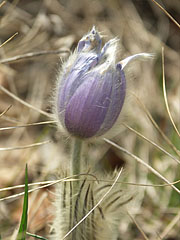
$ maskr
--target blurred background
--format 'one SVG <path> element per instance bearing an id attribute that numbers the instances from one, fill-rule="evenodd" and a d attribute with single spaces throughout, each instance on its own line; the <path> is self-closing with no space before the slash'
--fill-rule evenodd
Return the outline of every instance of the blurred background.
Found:
<path id="1" fill-rule="evenodd" d="M 176 148 L 180 148 L 180 141 L 171 123 L 165 107 L 162 86 L 162 66 L 161 55 L 162 45 L 165 49 L 165 71 L 167 92 L 170 110 L 176 125 L 180 128 L 180 30 L 152 0 L 34 0 L 16 0 L 6 2 L 0 9 L 0 40 L 1 44 L 18 31 L 18 35 L 0 49 L 0 87 L 0 114 L 11 105 L 11 107 L 0 119 L 0 128 L 20 125 L 51 120 L 52 119 L 24 105 L 14 98 L 15 96 L 36 107 L 45 111 L 51 115 L 52 111 L 52 98 L 57 74 L 62 63 L 69 55 L 68 50 L 72 51 L 76 46 L 79 39 L 95 25 L 104 37 L 104 42 L 114 37 L 119 37 L 118 61 L 123 60 L 127 56 L 142 52 L 155 53 L 156 57 L 150 61 L 133 63 L 126 73 L 128 87 L 127 99 L 121 120 L 158 144 L 178 158 L 178 156 L 162 138 L 149 120 L 132 93 L 136 95 L 147 108 L 160 128 L 170 140 Z M 29 169 L 29 182 L 37 182 L 56 179 L 60 165 L 68 162 L 70 140 L 52 124 L 46 124 L 8 130 L 0 130 L 0 188 L 24 184 L 24 170 L 27 161 Z M 176 240 L 180 239 L 180 197 L 171 187 L 142 187 L 136 186 L 136 196 L 129 210 L 150 240 L 159 239 Z M 95 161 L 102 171 L 107 171 L 123 165 L 125 169 L 126 181 L 135 183 L 156 184 L 162 184 L 162 181 L 149 172 L 142 166 L 116 149 L 110 147 L 101 140 L 95 140 L 88 144 L 86 158 L 91 161 Z M 180 179 L 180 166 L 168 156 L 157 149 L 120 124 L 117 130 L 118 134 L 113 140 L 133 153 L 155 168 L 171 182 Z M 49 187 L 34 192 L 29 195 L 29 216 L 28 231 L 47 237 L 50 230 L 50 223 L 53 218 L 53 211 L 54 187 Z M 23 197 L 0 201 L 0 233 L 3 239 L 12 239 L 20 220 L 22 209 Z M 128 217 L 121 220 L 119 228 L 120 234 L 119 240 L 137 240 L 144 239 L 134 222 Z M 163 0 L 158 2 L 180 23 L 180 0 Z M 28 53 L 37 53 L 43 51 L 57 51 L 50 54 L 45 54 L 28 58 L 23 57 L 19 60 L 10 60 L 3 63 L 3 60 Z M 38 147 L 31 147 L 15 150 L 16 147 L 42 142 L 50 139 L 52 143 L 44 144 Z M 9 191 L 0 191 L 0 197 L 2 198 L 19 193 L 23 189 L 13 189 Z M 176 220 L 175 224 L 169 229 L 170 224 Z M 58 53 L 62 50 L 67 50 L 63 53 Z M 8 94 L 13 92 L 13 97 Z M 175 187 L 180 187 L 177 183 Z"/>

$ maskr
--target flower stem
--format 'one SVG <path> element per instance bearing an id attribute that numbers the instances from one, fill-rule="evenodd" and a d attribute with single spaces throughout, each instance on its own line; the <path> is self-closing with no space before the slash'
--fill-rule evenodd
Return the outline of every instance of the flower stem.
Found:
<path id="1" fill-rule="evenodd" d="M 72 160 L 71 167 L 71 174 L 73 175 L 77 175 L 81 173 L 81 164 L 82 166 L 81 159 L 82 142 L 82 140 L 81 139 L 75 138 L 73 144 Z M 73 192 L 75 195 L 79 189 L 79 181 L 75 181 L 73 184 Z"/>

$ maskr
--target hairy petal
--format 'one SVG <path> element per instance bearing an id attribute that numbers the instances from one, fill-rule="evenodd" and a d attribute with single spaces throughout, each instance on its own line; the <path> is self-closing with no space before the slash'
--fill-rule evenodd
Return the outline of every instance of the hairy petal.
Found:
<path id="1" fill-rule="evenodd" d="M 100 75 L 98 72 L 92 72 L 86 75 L 86 81 L 77 89 L 75 93 L 70 100 L 67 106 L 65 114 L 65 125 L 68 131 L 72 134 L 77 136 L 82 137 L 88 138 L 94 136 L 100 128 L 103 123 L 107 113 L 109 106 L 111 102 L 112 87 L 111 74 Z"/>
<path id="2" fill-rule="evenodd" d="M 116 121 L 122 109 L 124 103 L 126 92 L 126 81 L 125 76 L 120 64 L 117 64 L 116 69 L 117 67 L 117 71 L 113 73 L 112 80 L 112 89 L 111 100 L 106 117 L 104 121 L 104 123 L 97 135 L 101 135 L 108 131 L 114 124 Z"/>
<path id="3" fill-rule="evenodd" d="M 82 84 L 85 79 L 84 80 L 83 76 L 86 72 L 90 70 L 91 66 L 95 64 L 97 61 L 97 55 L 93 53 L 87 53 L 85 54 L 80 54 L 77 58 L 75 62 L 72 66 L 69 72 L 68 72 L 63 75 L 62 84 L 61 82 L 60 90 L 58 94 L 58 112 L 62 112 L 66 106 L 70 98 L 74 93 L 78 87 Z"/>
<path id="4" fill-rule="evenodd" d="M 121 61 L 120 62 L 121 66 L 122 64 L 122 69 L 124 69 L 126 65 L 130 63 L 132 61 L 137 59 L 144 60 L 155 57 L 155 56 L 154 54 L 144 53 L 138 53 L 140 54 L 136 54 L 128 57 Z"/>
<path id="5" fill-rule="evenodd" d="M 79 52 L 84 51 L 88 51 L 93 50 L 97 52 L 98 53 L 100 51 L 102 42 L 101 37 L 98 31 L 97 32 L 94 26 L 93 26 L 91 31 L 80 40 L 77 47 L 77 51 Z"/>

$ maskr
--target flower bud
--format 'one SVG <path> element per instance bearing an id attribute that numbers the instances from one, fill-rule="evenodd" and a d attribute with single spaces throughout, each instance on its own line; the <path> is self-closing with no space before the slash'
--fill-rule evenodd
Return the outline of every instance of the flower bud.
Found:
<path id="1" fill-rule="evenodd" d="M 101 48 L 102 43 L 100 35 L 93 26 L 92 30 L 79 41 L 77 48 L 64 65 L 62 75 L 58 78 L 59 85 L 57 89 L 57 107 L 56 111 L 58 118 L 63 126 L 71 135 L 82 138 L 88 138 L 105 134 L 115 123 L 122 109 L 126 93 L 126 81 L 123 68 L 132 58 L 128 58 L 123 61 L 115 64 L 117 44 L 117 39 L 113 39 L 109 41 Z"/>

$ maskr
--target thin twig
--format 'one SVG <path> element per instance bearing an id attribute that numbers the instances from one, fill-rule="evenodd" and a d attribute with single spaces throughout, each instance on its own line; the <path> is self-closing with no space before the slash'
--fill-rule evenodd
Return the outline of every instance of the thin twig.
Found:
<path id="1" fill-rule="evenodd" d="M 175 124 L 171 114 L 169 108 L 167 97 L 166 90 L 165 78 L 165 74 L 164 59 L 164 47 L 162 47 L 162 63 L 163 79 L 163 91 L 165 103 L 168 114 L 172 124 L 175 130 L 179 137 L 180 137 L 180 134 Z"/>
<path id="2" fill-rule="evenodd" d="M 158 3 L 154 0 L 150 0 L 152 1 L 166 14 L 175 24 L 178 28 L 180 28 L 180 24 L 166 11 L 168 10 L 166 10 Z"/>
<path id="3" fill-rule="evenodd" d="M 141 159 L 124 148 L 109 140 L 105 138 L 104 137 L 104 141 L 118 149 L 124 153 L 128 155 L 134 159 L 138 162 L 140 163 L 148 169 L 154 174 L 168 184 L 178 193 L 180 194 L 180 190 L 173 185 L 170 185 L 170 182 L 162 175 L 156 170 Z"/>
<path id="4" fill-rule="evenodd" d="M 45 55 L 60 54 L 66 53 L 70 53 L 70 51 L 68 50 L 48 50 L 50 51 L 46 51 L 32 52 L 28 53 L 20 55 L 19 55 L 12 57 L 0 60 L 1 65 L 3 63 L 9 63 L 20 60 L 25 60 L 33 57 L 37 57 Z"/>

